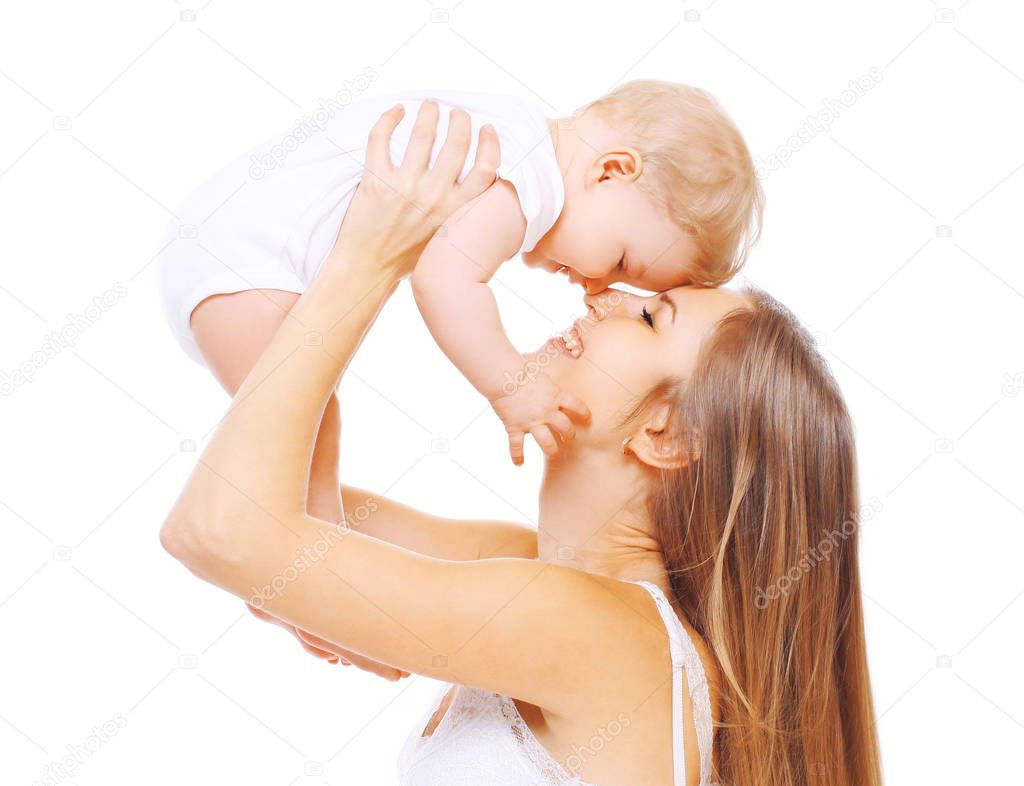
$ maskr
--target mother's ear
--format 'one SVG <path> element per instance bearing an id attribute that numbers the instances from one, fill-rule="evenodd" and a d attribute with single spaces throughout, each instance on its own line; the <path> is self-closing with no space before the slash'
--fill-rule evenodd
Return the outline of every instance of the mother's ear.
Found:
<path id="1" fill-rule="evenodd" d="M 659 469 L 678 469 L 689 465 L 699 458 L 699 449 L 694 443 L 693 437 L 681 433 L 678 424 L 670 425 L 669 411 L 667 406 L 660 406 L 651 412 L 639 429 L 629 438 L 623 449 L 623 453 L 632 454 L 645 465 Z"/>

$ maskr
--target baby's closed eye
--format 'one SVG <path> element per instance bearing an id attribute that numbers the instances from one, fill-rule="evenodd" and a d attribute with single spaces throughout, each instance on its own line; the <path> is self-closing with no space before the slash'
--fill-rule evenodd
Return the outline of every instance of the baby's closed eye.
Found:
<path id="1" fill-rule="evenodd" d="M 681 286 L 692 285 L 694 281 L 691 271 L 687 269 L 656 262 L 646 266 L 628 264 L 623 271 L 615 271 L 620 283 L 624 283 L 653 292 L 657 292 Z"/>

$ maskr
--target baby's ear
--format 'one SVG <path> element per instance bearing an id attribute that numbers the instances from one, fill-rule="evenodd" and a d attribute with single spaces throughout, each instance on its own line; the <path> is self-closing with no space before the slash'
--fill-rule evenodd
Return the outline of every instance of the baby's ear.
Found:
<path id="1" fill-rule="evenodd" d="M 643 169 L 643 160 L 641 154 L 635 148 L 623 147 L 602 154 L 596 158 L 588 174 L 588 184 L 613 180 L 624 182 L 633 182 L 639 177 Z"/>

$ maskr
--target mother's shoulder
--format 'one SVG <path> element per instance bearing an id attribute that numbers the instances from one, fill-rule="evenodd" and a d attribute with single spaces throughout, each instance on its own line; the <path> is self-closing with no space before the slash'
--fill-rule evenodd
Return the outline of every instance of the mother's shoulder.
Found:
<path id="1" fill-rule="evenodd" d="M 664 680 L 663 665 L 670 656 L 669 634 L 656 602 L 649 590 L 639 583 L 569 568 L 564 571 L 567 611 L 573 610 L 588 620 L 583 640 L 578 643 L 577 652 L 586 662 L 582 676 L 609 683 L 609 674 L 623 688 L 629 687 L 627 683 L 647 684 L 651 674 L 659 674 Z M 692 630 L 687 622 L 682 620 L 688 631 Z"/>
<path id="2" fill-rule="evenodd" d="M 609 612 L 609 619 L 622 627 L 622 634 L 627 639 L 622 655 L 630 666 L 616 673 L 616 679 L 644 682 L 653 676 L 664 681 L 666 664 L 671 665 L 670 625 L 673 619 L 677 620 L 696 651 L 710 689 L 712 706 L 717 706 L 720 672 L 717 660 L 710 646 L 681 611 L 670 590 L 650 581 L 629 581 L 576 571 L 600 589 L 605 598 L 603 602 Z M 658 597 L 667 601 L 667 616 L 663 616 Z"/>

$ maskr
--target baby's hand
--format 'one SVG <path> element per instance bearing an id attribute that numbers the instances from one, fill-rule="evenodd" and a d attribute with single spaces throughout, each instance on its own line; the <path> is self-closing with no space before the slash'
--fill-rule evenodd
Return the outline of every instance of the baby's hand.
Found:
<path id="1" fill-rule="evenodd" d="M 515 465 L 522 465 L 524 461 L 524 443 L 526 433 L 530 433 L 549 458 L 557 454 L 560 440 L 565 443 L 575 438 L 575 427 L 572 421 L 587 422 L 591 417 L 589 409 L 577 396 L 562 390 L 541 370 L 530 376 L 513 390 L 492 401 L 493 408 L 504 424 L 508 433 L 510 454 Z"/>

